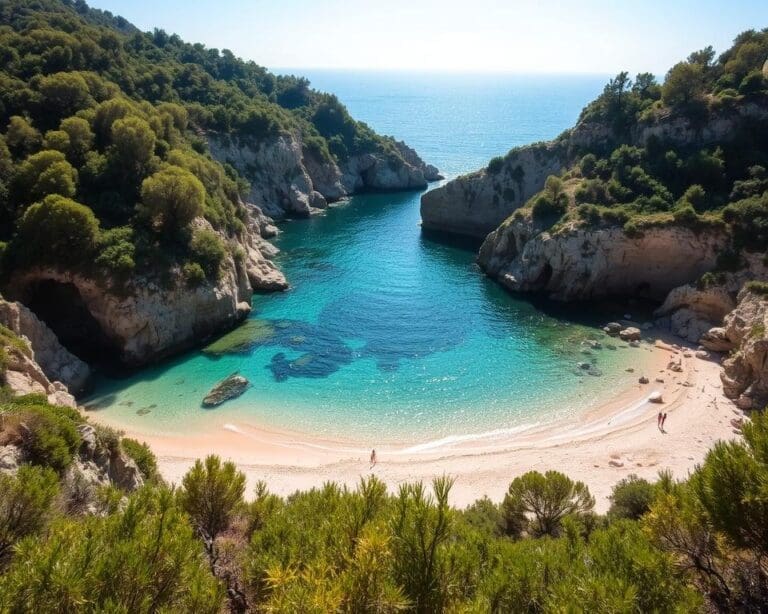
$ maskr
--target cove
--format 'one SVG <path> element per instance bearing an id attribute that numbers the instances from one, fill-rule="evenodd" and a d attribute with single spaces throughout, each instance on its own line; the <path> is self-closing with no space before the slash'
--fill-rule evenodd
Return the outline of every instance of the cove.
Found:
<path id="1" fill-rule="evenodd" d="M 419 192 L 359 195 L 313 218 L 283 223 L 275 244 L 282 250 L 276 259 L 292 287 L 287 293 L 255 296 L 250 321 L 207 347 L 120 379 L 98 378 L 93 396 L 85 400 L 99 421 L 146 434 L 206 433 L 214 425 L 245 423 L 342 440 L 416 444 L 561 420 L 595 406 L 634 382 L 651 352 L 610 344 L 596 326 L 625 313 L 621 310 L 600 316 L 576 307 L 551 311 L 511 295 L 480 273 L 474 262 L 477 246 L 458 244 L 424 234 L 419 225 Z M 308 75 L 316 87 L 337 94 L 355 116 L 381 132 L 404 140 L 449 178 L 478 168 L 515 145 L 551 138 L 575 122 L 582 107 L 603 88 L 605 77 L 398 74 L 318 71 Z M 248 378 L 252 386 L 240 397 L 211 410 L 201 408 L 201 399 L 215 383 L 236 371 Z M 601 338 L 604 348 L 591 351 L 583 342 Z"/>
<path id="2" fill-rule="evenodd" d="M 548 315 L 529 302 L 512 296 L 478 272 L 472 247 L 435 239 L 419 229 L 419 192 L 358 196 L 313 218 L 285 223 L 275 244 L 282 250 L 277 260 L 293 287 L 286 293 L 254 297 L 252 317 L 240 327 L 203 348 L 167 363 L 145 369 L 126 379 L 100 379 L 88 405 L 99 412 L 99 419 L 149 434 L 202 432 L 211 420 L 248 423 L 339 439 L 396 442 L 411 442 L 525 426 L 565 418 L 594 405 L 637 379 L 624 368 L 642 365 L 649 353 L 606 338 L 597 327 L 600 318 L 581 317 L 578 322 Z M 214 410 L 202 409 L 200 400 L 215 383 L 235 371 L 243 375 L 253 384 L 243 395 Z M 589 349 L 587 340 L 602 340 L 602 349 Z"/>

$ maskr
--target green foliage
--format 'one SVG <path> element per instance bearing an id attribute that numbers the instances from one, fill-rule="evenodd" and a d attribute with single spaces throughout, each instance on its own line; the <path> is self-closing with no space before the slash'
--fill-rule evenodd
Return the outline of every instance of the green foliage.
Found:
<path id="1" fill-rule="evenodd" d="M 206 275 L 204 270 L 201 265 L 195 262 L 185 263 L 182 268 L 182 274 L 184 279 L 188 286 L 193 288 L 198 287 L 206 281 Z"/>
<path id="2" fill-rule="evenodd" d="M 764 192 L 761 196 L 753 196 L 728 205 L 723 211 L 723 219 L 731 226 L 735 245 L 753 251 L 762 251 L 768 247 L 768 192 Z"/>
<path id="3" fill-rule="evenodd" d="M 38 532 L 42 529 L 50 515 L 53 502 L 58 492 L 58 478 L 55 472 L 48 468 L 21 466 L 15 475 L 0 474 L 0 571 L 4 567 L 10 557 L 13 546 L 20 540 Z"/>
<path id="4" fill-rule="evenodd" d="M 18 233 L 15 250 L 24 263 L 47 264 L 58 266 L 75 265 L 87 262 L 95 247 L 99 232 L 99 224 L 91 209 L 72 200 L 58 195 L 47 196 L 41 203 L 34 204 L 28 208 L 19 222 Z"/>
<path id="5" fill-rule="evenodd" d="M 170 491 L 147 488 L 129 499 L 125 507 L 105 517 L 91 517 L 80 521 L 60 520 L 51 525 L 46 538 L 28 538 L 19 542 L 13 562 L 0 583 L 0 601 L 13 612 L 72 612 L 86 609 L 90 611 L 150 612 L 157 611 L 219 613 L 224 599 L 224 589 L 212 576 L 205 561 L 201 544 L 197 541 L 184 513 L 176 504 Z"/>
<path id="6" fill-rule="evenodd" d="M 176 166 L 168 166 L 149 177 L 142 182 L 141 193 L 142 205 L 141 212 L 142 216 L 148 219 L 153 230 L 169 235 L 173 235 L 186 228 L 192 221 L 196 217 L 202 213 L 205 199 L 205 188 L 198 178 L 188 171 Z"/>
<path id="7" fill-rule="evenodd" d="M 620 518 L 638 520 L 648 512 L 656 494 L 655 487 L 648 481 L 633 474 L 621 480 L 614 486 L 610 497 L 611 505 L 608 513 L 609 517 L 618 519 Z"/>
<path id="8" fill-rule="evenodd" d="M 570 516 L 580 516 L 592 511 L 595 502 L 586 485 L 580 482 L 574 482 L 561 473 L 554 471 L 547 471 L 544 475 L 534 470 L 512 480 L 502 506 L 502 510 L 507 526 L 507 533 L 511 535 L 519 535 L 523 529 L 535 535 L 545 535 L 556 536 L 561 532 L 563 520 Z"/>
<path id="9" fill-rule="evenodd" d="M 201 265 L 206 274 L 209 278 L 214 280 L 218 278 L 220 267 L 227 255 L 227 249 L 218 234 L 210 230 L 204 229 L 200 229 L 194 232 L 190 245 L 190 252 L 194 260 Z"/>
<path id="10" fill-rule="evenodd" d="M 134 439 L 128 438 L 122 438 L 120 441 L 121 448 L 137 465 L 145 481 L 156 484 L 161 481 L 156 458 L 149 447 L 146 443 L 141 443 Z"/>
<path id="11" fill-rule="evenodd" d="M 242 504 L 245 485 L 245 475 L 238 471 L 232 462 L 222 463 L 218 456 L 207 456 L 204 462 L 197 460 L 192 468 L 184 477 L 179 495 L 180 506 L 189 514 L 194 526 L 206 536 L 212 539 L 227 528 L 236 509 Z"/>
<path id="12" fill-rule="evenodd" d="M 11 241 L 25 207 L 51 194 L 63 195 L 91 208 L 103 229 L 131 228 L 134 233 L 130 241 L 104 235 L 105 251 L 94 269 L 104 277 L 114 273 L 126 278 L 135 273 L 166 278 L 187 262 L 189 237 L 186 231 L 190 217 L 203 216 L 226 242 L 243 232 L 247 211 L 241 197 L 248 189 L 231 166 L 227 171 L 209 156 L 204 134 L 218 133 L 217 138 L 233 138 L 249 146 L 288 133 L 301 138 L 306 153 L 322 163 L 371 152 L 399 165 L 405 160 L 393 140 L 377 135 L 368 126 L 354 120 L 337 98 L 312 90 L 307 80 L 290 76 L 275 76 L 256 64 L 238 59 L 229 50 L 208 49 L 165 33 L 141 33 L 124 20 L 87 7 L 82 1 L 17 0 L 0 11 L 0 128 L 0 241 Z M 155 177 L 148 191 L 163 192 L 158 179 L 165 179 L 165 188 L 181 190 L 189 205 L 183 206 L 173 194 L 161 194 L 157 199 L 141 197 L 143 180 Z M 9 262 L 21 267 L 34 263 L 15 252 L 26 249 L 20 242 L 9 242 Z M 66 266 L 91 275 L 94 268 L 70 255 Z M 190 185 L 189 176 L 161 174 L 170 167 L 183 168 L 200 182 Z M 160 245 L 146 231 L 146 221 L 164 236 Z M 215 265 L 198 261 L 210 273 Z M 145 209 L 160 203 L 159 212 Z"/>
<path id="13" fill-rule="evenodd" d="M 12 441 L 14 436 L 18 444 L 22 445 L 33 464 L 51 468 L 61 473 L 72 461 L 81 441 L 76 426 L 83 422 L 75 409 L 48 405 L 44 397 L 38 398 L 33 396 L 26 400 L 18 401 L 10 407 L 6 428 Z"/>
<path id="14" fill-rule="evenodd" d="M 132 228 L 126 226 L 114 228 L 101 232 L 98 237 L 96 250 L 98 254 L 95 259 L 96 266 L 106 271 L 111 278 L 122 279 L 134 271 L 136 266 L 135 255 L 134 232 Z"/>
<path id="15" fill-rule="evenodd" d="M 496 157 L 492 158 L 488 165 L 487 169 L 489 174 L 493 175 L 497 175 L 503 170 L 504 164 L 504 159 L 501 155 Z"/>
<path id="16" fill-rule="evenodd" d="M 701 64 L 697 63 L 681 62 L 672 67 L 666 76 L 662 91 L 662 99 L 665 104 L 671 107 L 684 107 L 702 99 L 705 90 L 704 75 L 704 70 Z"/>
<path id="17" fill-rule="evenodd" d="M 749 291 L 760 296 L 768 296 L 768 282 L 754 280 L 746 283 L 745 288 Z"/>
<path id="18" fill-rule="evenodd" d="M 19 203 L 27 203 L 42 199 L 47 195 L 56 194 L 70 198 L 76 194 L 77 172 L 67 161 L 62 151 L 45 150 L 30 156 L 19 165 L 14 181 L 14 193 Z"/>

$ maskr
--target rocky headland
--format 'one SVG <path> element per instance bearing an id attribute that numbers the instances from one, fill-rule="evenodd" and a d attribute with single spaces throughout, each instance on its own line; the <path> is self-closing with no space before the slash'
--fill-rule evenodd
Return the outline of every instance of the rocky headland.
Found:
<path id="1" fill-rule="evenodd" d="M 751 130 L 762 132 L 768 124 L 768 105 L 763 98 L 750 98 L 733 105 L 713 106 L 704 121 L 671 108 L 643 114 L 619 135 L 612 124 L 585 112 L 577 125 L 553 141 L 512 149 L 505 157 L 492 160 L 488 167 L 458 178 L 423 195 L 421 205 L 423 229 L 484 239 L 477 258 L 481 269 L 511 291 L 541 294 L 560 301 L 589 301 L 605 298 L 651 299 L 658 302 L 656 324 L 724 359 L 723 390 L 743 408 L 763 408 L 768 402 L 764 297 L 746 289 L 751 281 L 768 279 L 762 255 L 745 248 L 743 235 L 752 231 L 737 229 L 711 216 L 699 216 L 682 197 L 670 212 L 641 216 L 636 214 L 611 211 L 613 194 L 621 190 L 609 185 L 609 195 L 593 190 L 602 178 L 582 163 L 586 154 L 607 170 L 616 165 L 617 147 L 621 155 L 638 156 L 633 176 L 628 167 L 614 169 L 613 180 L 628 184 L 647 173 L 636 170 L 656 151 L 680 152 L 680 156 L 736 147 L 733 142 Z M 534 214 L 539 199 L 555 214 Z M 592 202 L 589 198 L 605 198 L 603 207 L 579 204 Z M 550 176 L 559 177 L 554 188 L 544 186 Z M 762 169 L 749 169 L 749 177 L 760 175 Z M 734 194 L 741 190 L 737 181 Z"/>

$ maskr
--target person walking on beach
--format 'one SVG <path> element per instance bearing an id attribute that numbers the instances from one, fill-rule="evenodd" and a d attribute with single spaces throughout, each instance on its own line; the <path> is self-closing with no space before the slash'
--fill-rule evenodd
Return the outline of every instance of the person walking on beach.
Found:
<path id="1" fill-rule="evenodd" d="M 376 464 L 377 462 L 377 457 L 375 449 L 373 449 L 370 456 L 370 465 L 372 469 Z"/>
<path id="2" fill-rule="evenodd" d="M 661 411 L 660 411 L 657 416 L 657 428 L 661 429 L 662 421 L 663 416 Z"/>
<path id="3" fill-rule="evenodd" d="M 667 416 L 667 413 L 665 412 L 662 417 L 661 420 L 661 430 L 664 431 L 664 427 Z"/>

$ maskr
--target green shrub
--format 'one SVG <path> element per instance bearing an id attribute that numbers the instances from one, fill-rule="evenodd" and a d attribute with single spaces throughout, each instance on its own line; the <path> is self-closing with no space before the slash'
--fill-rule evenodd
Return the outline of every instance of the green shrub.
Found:
<path id="1" fill-rule="evenodd" d="M 760 296 L 768 296 L 768 282 L 754 280 L 746 283 L 744 287 L 749 291 Z"/>
<path id="2" fill-rule="evenodd" d="M 195 262 L 188 262 L 183 265 L 182 272 L 183 277 L 188 286 L 193 288 L 202 285 L 206 280 L 206 275 L 201 265 Z"/>
<path id="3" fill-rule="evenodd" d="M 564 519 L 571 516 L 576 517 L 592 511 L 595 502 L 586 485 L 580 482 L 574 482 L 563 474 L 555 471 L 547 471 L 544 475 L 534 470 L 512 480 L 502 506 L 502 510 L 507 526 L 507 532 L 513 535 L 518 534 L 522 528 L 536 535 L 556 536 L 560 533 Z"/>
<path id="4" fill-rule="evenodd" d="M 655 497 L 656 490 L 653 484 L 633 474 L 618 482 L 613 488 L 610 498 L 611 504 L 608 514 L 613 520 L 621 518 L 638 520 L 648 511 Z"/>
<path id="5" fill-rule="evenodd" d="M 190 252 L 195 262 L 199 263 L 205 272 L 207 277 L 213 280 L 217 279 L 219 274 L 221 265 L 227 255 L 227 250 L 225 245 L 217 233 L 207 229 L 198 229 L 195 232 L 190 243 Z"/>
<path id="6" fill-rule="evenodd" d="M 128 438 L 122 438 L 120 442 L 122 449 L 137 465 L 146 482 L 157 483 L 161 481 L 156 458 L 152 451 L 146 443 L 141 443 L 134 439 Z"/>
<path id="7" fill-rule="evenodd" d="M 179 500 L 182 507 L 190 516 L 195 527 L 204 532 L 206 536 L 212 539 L 228 527 L 235 510 L 242 505 L 245 486 L 245 475 L 237 470 L 233 462 L 222 463 L 218 456 L 207 456 L 204 462 L 197 460 L 194 465 L 184 477 L 179 495 Z"/>
<path id="8" fill-rule="evenodd" d="M 496 175 L 500 173 L 503 169 L 505 160 L 501 155 L 496 157 L 492 158 L 488 165 L 487 169 L 488 173 L 492 175 Z"/>
<path id="9" fill-rule="evenodd" d="M 0 472 L 0 571 L 11 556 L 13 546 L 23 538 L 39 532 L 45 524 L 50 514 L 52 505 L 58 492 L 58 477 L 52 469 L 39 467 L 21 466 L 14 476 Z"/>
<path id="10" fill-rule="evenodd" d="M 134 233 L 132 228 L 125 226 L 111 229 L 101 232 L 97 241 L 97 254 L 95 261 L 96 266 L 103 269 L 112 277 L 123 278 L 133 272 L 136 266 L 135 257 L 136 248 L 133 241 Z"/>
<path id="11" fill-rule="evenodd" d="M 567 212 L 567 202 L 563 199 L 556 200 L 546 194 L 542 194 L 535 198 L 531 210 L 534 221 L 545 223 L 550 222 L 552 223 L 562 217 Z"/>
<path id="12" fill-rule="evenodd" d="M 170 491 L 147 488 L 129 498 L 128 502 L 105 517 L 91 517 L 83 520 L 63 519 L 51 524 L 44 538 L 27 538 L 18 544 L 14 561 L 0 581 L 0 600 L 9 611 L 20 612 L 154 612 L 196 612 L 202 614 L 217 614 L 223 610 L 225 593 L 222 585 L 212 576 L 201 545 Z"/>
<path id="13" fill-rule="evenodd" d="M 72 461 L 81 441 L 76 426 L 83 422 L 77 411 L 70 408 L 40 404 L 24 404 L 13 405 L 9 419 L 24 427 L 26 434 L 21 441 L 32 463 L 38 465 L 51 468 L 61 473 Z"/>
<path id="14" fill-rule="evenodd" d="M 91 209 L 72 200 L 58 195 L 46 196 L 43 201 L 29 207 L 19 222 L 17 237 L 13 245 L 13 252 L 18 255 L 25 264 L 47 264 L 61 266 L 72 265 L 79 266 L 88 262 L 95 248 L 99 233 L 99 223 Z"/>

